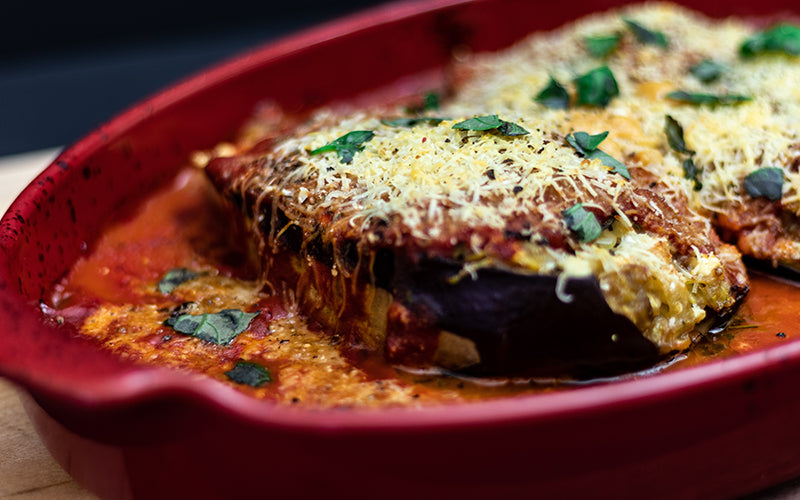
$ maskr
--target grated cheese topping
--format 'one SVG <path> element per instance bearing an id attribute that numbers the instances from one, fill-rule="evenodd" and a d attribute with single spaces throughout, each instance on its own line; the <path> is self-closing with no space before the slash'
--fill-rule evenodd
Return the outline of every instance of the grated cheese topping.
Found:
<path id="1" fill-rule="evenodd" d="M 331 109 L 319 112 L 310 123 L 276 145 L 262 175 L 250 180 L 264 185 L 264 192 L 297 220 L 322 213 L 334 214 L 329 233 L 345 229 L 362 232 L 368 244 L 377 241 L 370 229 L 381 223 L 394 223 L 403 228 L 391 243 L 397 246 L 412 238 L 420 247 L 467 244 L 473 254 L 491 263 L 564 278 L 595 275 L 611 308 L 631 319 L 649 337 L 667 348 L 685 347 L 707 308 L 721 311 L 733 303 L 724 260 L 713 250 L 720 244 L 710 239 L 712 214 L 733 217 L 754 202 L 743 189 L 743 178 L 763 166 L 784 167 L 783 208 L 800 216 L 800 176 L 795 165 L 800 161 L 800 60 L 783 54 L 741 59 L 738 48 L 756 29 L 739 19 L 711 20 L 682 7 L 655 2 L 591 16 L 549 33 L 538 33 L 501 52 L 468 56 L 456 63 L 466 68 L 467 78 L 457 82 L 453 98 L 426 116 L 445 118 L 439 123 L 424 122 L 410 128 L 388 126 L 368 111 L 341 116 Z M 533 99 L 554 77 L 575 97 L 573 79 L 605 64 L 615 76 L 620 93 L 604 108 L 574 107 L 564 110 L 549 109 Z M 580 242 L 567 225 L 561 212 L 577 203 L 615 221 L 595 242 Z M 565 141 L 568 133 L 610 133 L 599 149 L 625 164 L 635 175 L 630 182 L 597 159 L 587 160 Z M 701 171 L 702 190 L 682 170 L 686 154 L 672 151 L 664 130 L 667 115 L 683 126 L 685 141 Z M 455 130 L 453 124 L 481 115 L 493 115 L 527 129 L 528 135 L 509 137 L 496 132 Z M 311 155 L 313 151 L 357 129 L 375 133 L 346 164 L 334 151 Z M 693 234 L 684 249 L 666 234 L 638 227 L 635 217 L 646 210 L 679 226 L 678 234 Z M 693 105 L 666 98 L 674 90 L 720 95 L 744 95 L 749 100 L 733 105 Z M 618 49 L 602 60 L 587 53 L 586 36 L 622 33 Z M 511 259 L 492 254 L 491 235 L 512 228 L 523 236 Z M 627 18 L 668 36 L 668 49 L 638 42 L 625 25 Z M 718 80 L 703 84 L 688 69 L 707 58 L 726 68 Z M 565 237 L 566 246 L 546 245 L 541 232 L 526 230 L 520 219 Z M 800 243 L 790 241 L 782 246 L 781 256 L 800 260 Z M 641 189 L 655 187 L 664 206 L 641 194 Z M 678 216 L 664 212 L 663 207 L 677 207 Z M 467 237 L 458 228 L 474 228 Z"/>

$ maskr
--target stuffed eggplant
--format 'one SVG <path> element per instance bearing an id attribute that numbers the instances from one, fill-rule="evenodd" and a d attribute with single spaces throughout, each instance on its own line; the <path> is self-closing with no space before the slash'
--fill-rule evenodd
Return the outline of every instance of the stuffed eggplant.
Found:
<path id="1" fill-rule="evenodd" d="M 228 156 L 218 155 L 206 167 L 213 182 L 243 215 L 263 257 L 265 282 L 286 284 L 297 296 L 302 310 L 352 347 L 381 352 L 395 364 L 439 367 L 476 373 L 583 377 L 637 370 L 683 349 L 734 313 L 749 289 L 741 253 L 780 263 L 800 260 L 795 204 L 800 128 L 797 92 L 800 71 L 790 42 L 800 31 L 786 24 L 760 32 L 739 20 L 714 21 L 671 4 L 648 4 L 592 16 L 550 33 L 536 34 L 503 52 L 460 56 L 453 63 L 446 99 L 423 107 L 350 111 L 321 110 L 306 122 L 289 127 L 283 117 L 258 123 L 262 139 L 243 139 Z"/>
<path id="2" fill-rule="evenodd" d="M 286 136 L 258 146 L 257 150 L 212 160 L 205 169 L 222 194 L 239 208 L 262 254 L 264 280 L 295 293 L 301 310 L 352 348 L 382 352 L 392 363 L 416 367 L 435 366 L 481 374 L 521 374 L 533 376 L 592 376 L 639 369 L 688 346 L 701 334 L 703 322 L 730 315 L 747 291 L 747 279 L 738 252 L 718 240 L 708 221 L 691 211 L 685 199 L 638 165 L 614 164 L 587 151 L 600 139 L 579 133 L 562 136 L 534 120 L 491 115 L 444 119 L 401 120 L 360 114 L 341 117 L 323 113 Z"/>

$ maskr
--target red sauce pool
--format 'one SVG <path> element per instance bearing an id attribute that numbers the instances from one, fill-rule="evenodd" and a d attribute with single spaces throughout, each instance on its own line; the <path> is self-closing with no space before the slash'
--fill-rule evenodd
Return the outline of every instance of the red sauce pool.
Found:
<path id="1" fill-rule="evenodd" d="M 188 169 L 177 177 L 174 183 L 145 202 L 137 214 L 107 229 L 88 256 L 77 263 L 64 281 L 56 286 L 50 304 L 59 314 L 78 325 L 101 304 L 144 304 L 165 301 L 152 287 L 168 271 L 177 267 L 197 268 L 212 267 L 225 276 L 253 280 L 257 274 L 245 244 L 246 238 L 230 223 L 231 219 L 201 170 Z M 664 371 L 676 370 L 789 342 L 800 337 L 800 285 L 754 271 L 751 275 L 751 293 L 728 329 L 701 342 L 674 362 L 664 366 Z M 489 383 L 475 383 L 457 378 L 399 372 L 369 357 L 360 368 L 376 379 L 386 378 L 388 374 L 423 390 L 456 391 L 462 399 L 501 396 L 558 389 L 559 385 L 524 382 L 508 383 L 494 380 Z M 219 362 L 231 363 L 230 352 L 191 368 L 224 380 Z M 270 397 L 272 390 L 258 391 L 242 388 L 255 396 Z M 142 338 L 156 348 L 167 349 L 171 346 L 157 346 L 152 334 Z M 184 345 L 186 339 L 181 339 L 172 348 Z M 109 337 L 101 340 L 108 348 Z"/>

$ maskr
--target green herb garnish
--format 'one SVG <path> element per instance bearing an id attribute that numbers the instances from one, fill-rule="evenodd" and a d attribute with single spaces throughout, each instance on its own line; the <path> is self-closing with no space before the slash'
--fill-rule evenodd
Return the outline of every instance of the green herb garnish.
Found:
<path id="1" fill-rule="evenodd" d="M 602 228 L 595 215 L 583 207 L 581 203 L 577 203 L 569 209 L 562 211 L 566 223 L 570 230 L 574 232 L 580 241 L 588 243 L 598 238 L 602 232 Z"/>
<path id="2" fill-rule="evenodd" d="M 703 172 L 695 164 L 692 157 L 696 152 L 687 147 L 684 137 L 683 127 L 671 116 L 667 115 L 665 121 L 665 133 L 668 143 L 673 150 L 680 154 L 689 155 L 683 161 L 682 166 L 684 174 L 684 178 L 693 181 L 693 188 L 696 192 L 702 189 L 702 184 L 698 176 Z"/>
<path id="3" fill-rule="evenodd" d="M 586 156 L 597 149 L 604 140 L 608 136 L 609 132 L 605 131 L 599 134 L 591 135 L 586 132 L 579 131 L 568 135 L 565 140 L 583 155 Z"/>
<path id="4" fill-rule="evenodd" d="M 691 157 L 684 160 L 682 164 L 682 168 L 684 173 L 684 178 L 693 181 L 693 189 L 696 191 L 700 191 L 703 187 L 702 183 L 699 178 L 700 174 L 702 173 L 702 169 L 698 168 Z"/>
<path id="5" fill-rule="evenodd" d="M 790 24 L 782 23 L 755 34 L 746 40 L 740 47 L 740 54 L 744 57 L 752 57 L 759 54 L 766 53 L 782 53 L 794 56 L 800 55 L 800 27 Z"/>
<path id="6" fill-rule="evenodd" d="M 686 145 L 683 128 L 673 117 L 666 115 L 665 132 L 669 144 L 672 149 L 678 152 L 690 155 L 694 155 L 694 151 L 690 150 Z"/>
<path id="7" fill-rule="evenodd" d="M 386 126 L 411 128 L 423 124 L 427 124 L 433 126 L 437 125 L 446 119 L 445 118 L 427 117 L 410 117 L 406 118 L 400 118 L 389 120 L 383 119 L 379 121 Z"/>
<path id="8" fill-rule="evenodd" d="M 692 75 L 703 83 L 710 83 L 718 79 L 727 69 L 727 67 L 721 63 L 709 59 L 705 59 L 702 61 L 692 66 L 689 70 Z"/>
<path id="9" fill-rule="evenodd" d="M 607 131 L 594 135 L 579 131 L 568 135 L 565 141 L 574 148 L 580 154 L 586 158 L 591 160 L 598 159 L 604 165 L 611 168 L 613 172 L 618 174 L 629 180 L 631 179 L 630 174 L 626 166 L 623 163 L 597 148 L 610 133 Z"/>
<path id="10" fill-rule="evenodd" d="M 409 114 L 417 114 L 422 113 L 426 111 L 439 109 L 440 105 L 440 95 L 435 92 L 430 92 L 422 96 L 421 104 L 413 106 L 407 107 L 406 110 Z"/>
<path id="11" fill-rule="evenodd" d="M 457 130 L 480 131 L 496 131 L 503 135 L 510 136 L 518 136 L 525 135 L 529 133 L 526 129 L 514 123 L 502 120 L 496 115 L 487 115 L 483 116 L 479 116 L 454 124 L 452 128 Z"/>
<path id="12" fill-rule="evenodd" d="M 352 161 L 355 153 L 364 149 L 363 144 L 371 140 L 374 136 L 374 132 L 370 131 L 352 131 L 319 148 L 312 150 L 309 154 L 314 155 L 332 151 L 336 152 L 341 162 L 347 164 Z"/>
<path id="13" fill-rule="evenodd" d="M 646 27 L 628 18 L 623 18 L 623 20 L 627 26 L 631 29 L 638 41 L 645 44 L 654 45 L 665 48 L 669 47 L 669 42 L 667 37 L 664 33 L 646 28 Z"/>
<path id="14" fill-rule="evenodd" d="M 592 57 L 599 58 L 605 58 L 613 52 L 615 51 L 621 39 L 621 35 L 617 33 L 618 34 L 585 37 L 584 40 L 587 50 Z"/>
<path id="15" fill-rule="evenodd" d="M 784 174 L 783 169 L 776 167 L 763 167 L 747 175 L 744 179 L 744 188 L 747 194 L 753 198 L 764 197 L 772 201 L 776 201 L 782 198 L 782 188 L 784 180 Z"/>
<path id="16" fill-rule="evenodd" d="M 226 376 L 235 383 L 247 385 L 253 387 L 260 387 L 266 384 L 273 381 L 270 371 L 266 368 L 256 363 L 240 360 L 238 360 L 232 370 L 225 372 Z"/>
<path id="17" fill-rule="evenodd" d="M 191 270 L 184 268 L 176 268 L 167 272 L 160 281 L 157 286 L 159 292 L 163 294 L 170 294 L 175 288 L 183 283 L 197 278 L 199 274 Z"/>
<path id="18" fill-rule="evenodd" d="M 551 76 L 547 86 L 534 97 L 534 100 L 548 108 L 553 109 L 566 109 L 569 107 L 570 97 L 567 89 Z"/>
<path id="19" fill-rule="evenodd" d="M 608 66 L 601 66 L 581 76 L 574 80 L 577 88 L 577 104 L 580 105 L 603 107 L 607 106 L 611 99 L 619 95 L 619 88 L 612 72 Z"/>
<path id="20" fill-rule="evenodd" d="M 682 90 L 678 90 L 665 94 L 667 98 L 684 103 L 700 105 L 734 105 L 752 100 L 750 97 L 737 94 L 719 94 L 697 93 L 687 92 Z"/>
<path id="21" fill-rule="evenodd" d="M 430 110 L 434 110 L 439 109 L 440 105 L 440 99 L 438 94 L 430 92 L 426 94 L 423 99 L 423 110 L 425 111 Z"/>
<path id="22" fill-rule="evenodd" d="M 228 345 L 238 335 L 247 329 L 250 322 L 258 313 L 247 313 L 234 309 L 228 309 L 215 313 L 207 313 L 199 315 L 185 314 L 177 317 L 169 324 L 175 331 L 201 339 L 219 345 Z"/>

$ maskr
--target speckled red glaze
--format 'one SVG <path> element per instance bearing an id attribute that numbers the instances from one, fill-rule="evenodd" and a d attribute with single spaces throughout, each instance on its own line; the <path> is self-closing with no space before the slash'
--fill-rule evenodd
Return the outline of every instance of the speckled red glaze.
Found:
<path id="1" fill-rule="evenodd" d="M 157 497 L 232 498 L 247 496 L 385 498 L 495 498 L 503 496 L 535 498 L 723 498 L 747 493 L 800 475 L 800 397 L 800 342 L 738 358 L 641 380 L 585 388 L 562 393 L 421 410 L 351 411 L 300 411 L 253 400 L 221 384 L 156 368 L 133 366 L 108 355 L 40 314 L 41 295 L 88 249 L 105 223 L 131 210 L 142 197 L 173 174 L 192 150 L 208 147 L 232 134 L 260 99 L 271 98 L 290 110 L 301 111 L 385 85 L 404 76 L 441 69 L 452 49 L 462 44 L 481 51 L 504 47 L 533 29 L 550 29 L 581 15 L 620 4 L 611 0 L 538 3 L 521 0 L 438 0 L 396 3 L 318 27 L 255 50 L 187 80 L 129 109 L 64 152 L 22 193 L 0 222 L 0 373 L 23 388 L 25 404 L 43 440 L 60 463 L 87 488 L 106 498 Z M 735 14 L 768 17 L 800 11 L 791 0 L 698 2 L 691 6 L 716 16 Z"/>

